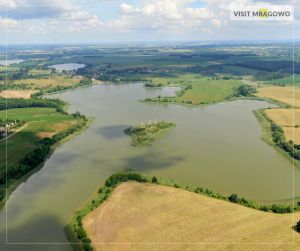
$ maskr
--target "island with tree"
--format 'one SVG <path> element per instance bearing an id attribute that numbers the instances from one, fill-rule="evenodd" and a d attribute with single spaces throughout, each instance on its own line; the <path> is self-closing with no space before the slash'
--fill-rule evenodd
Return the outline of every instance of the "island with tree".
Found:
<path id="1" fill-rule="evenodd" d="M 132 140 L 131 144 L 134 146 L 148 146 L 152 144 L 156 138 L 167 132 L 171 129 L 175 127 L 175 123 L 168 121 L 148 121 L 150 122 L 142 123 L 139 125 L 134 127 L 130 127 L 125 129 L 124 132 L 125 133 L 131 136 Z"/>

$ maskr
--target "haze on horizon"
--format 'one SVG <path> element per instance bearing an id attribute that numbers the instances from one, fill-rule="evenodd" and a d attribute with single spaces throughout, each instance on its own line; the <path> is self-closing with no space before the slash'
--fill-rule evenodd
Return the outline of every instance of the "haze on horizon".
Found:
<path id="1" fill-rule="evenodd" d="M 300 0 L 267 0 L 261 1 L 251 0 L 141 0 L 47 0 L 0 0 L 0 43 L 4 46 L 7 31 L 7 44 L 53 44 L 101 43 L 144 42 L 183 41 L 231 41 L 282 40 L 287 41 L 292 40 L 292 22 L 275 22 L 231 21 L 229 12 L 234 6 L 280 4 L 294 6 L 295 39 L 300 39 Z"/>

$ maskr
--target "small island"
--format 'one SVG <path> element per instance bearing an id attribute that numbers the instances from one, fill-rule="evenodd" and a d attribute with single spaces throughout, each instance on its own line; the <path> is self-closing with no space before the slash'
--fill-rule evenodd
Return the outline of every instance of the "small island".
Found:
<path id="1" fill-rule="evenodd" d="M 142 123 L 139 125 L 134 127 L 130 127 L 125 129 L 124 132 L 125 133 L 131 136 L 132 140 L 131 144 L 134 146 L 148 146 L 152 144 L 155 139 L 156 138 L 166 132 L 175 127 L 175 123 L 168 121 L 161 121 L 157 122 L 149 121 L 150 122 Z"/>

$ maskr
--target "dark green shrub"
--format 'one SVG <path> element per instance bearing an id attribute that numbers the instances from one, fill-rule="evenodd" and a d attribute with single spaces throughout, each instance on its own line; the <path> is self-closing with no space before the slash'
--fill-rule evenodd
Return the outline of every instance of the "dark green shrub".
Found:
<path id="1" fill-rule="evenodd" d="M 299 220 L 296 225 L 295 228 L 296 231 L 300 233 L 300 220 Z"/>
<path id="2" fill-rule="evenodd" d="M 158 181 L 157 177 L 155 176 L 153 176 L 151 182 L 153 183 L 157 183 Z"/>
<path id="3" fill-rule="evenodd" d="M 237 194 L 233 194 L 228 197 L 229 201 L 234 203 L 238 203 L 239 199 Z"/>

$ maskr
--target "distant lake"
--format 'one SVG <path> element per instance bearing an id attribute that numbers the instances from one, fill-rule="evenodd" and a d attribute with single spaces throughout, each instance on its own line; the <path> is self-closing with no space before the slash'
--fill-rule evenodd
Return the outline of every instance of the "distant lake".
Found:
<path id="1" fill-rule="evenodd" d="M 12 60 L 0 60 L 0 65 L 8 66 L 8 65 L 20 63 L 25 61 L 24 60 L 14 59 Z"/>
<path id="2" fill-rule="evenodd" d="M 58 71 L 62 71 L 64 70 L 69 71 L 76 70 L 80 68 L 82 68 L 86 65 L 83 64 L 73 63 L 64 63 L 66 64 L 62 64 L 50 65 L 49 68 L 53 68 L 57 70 Z"/>

